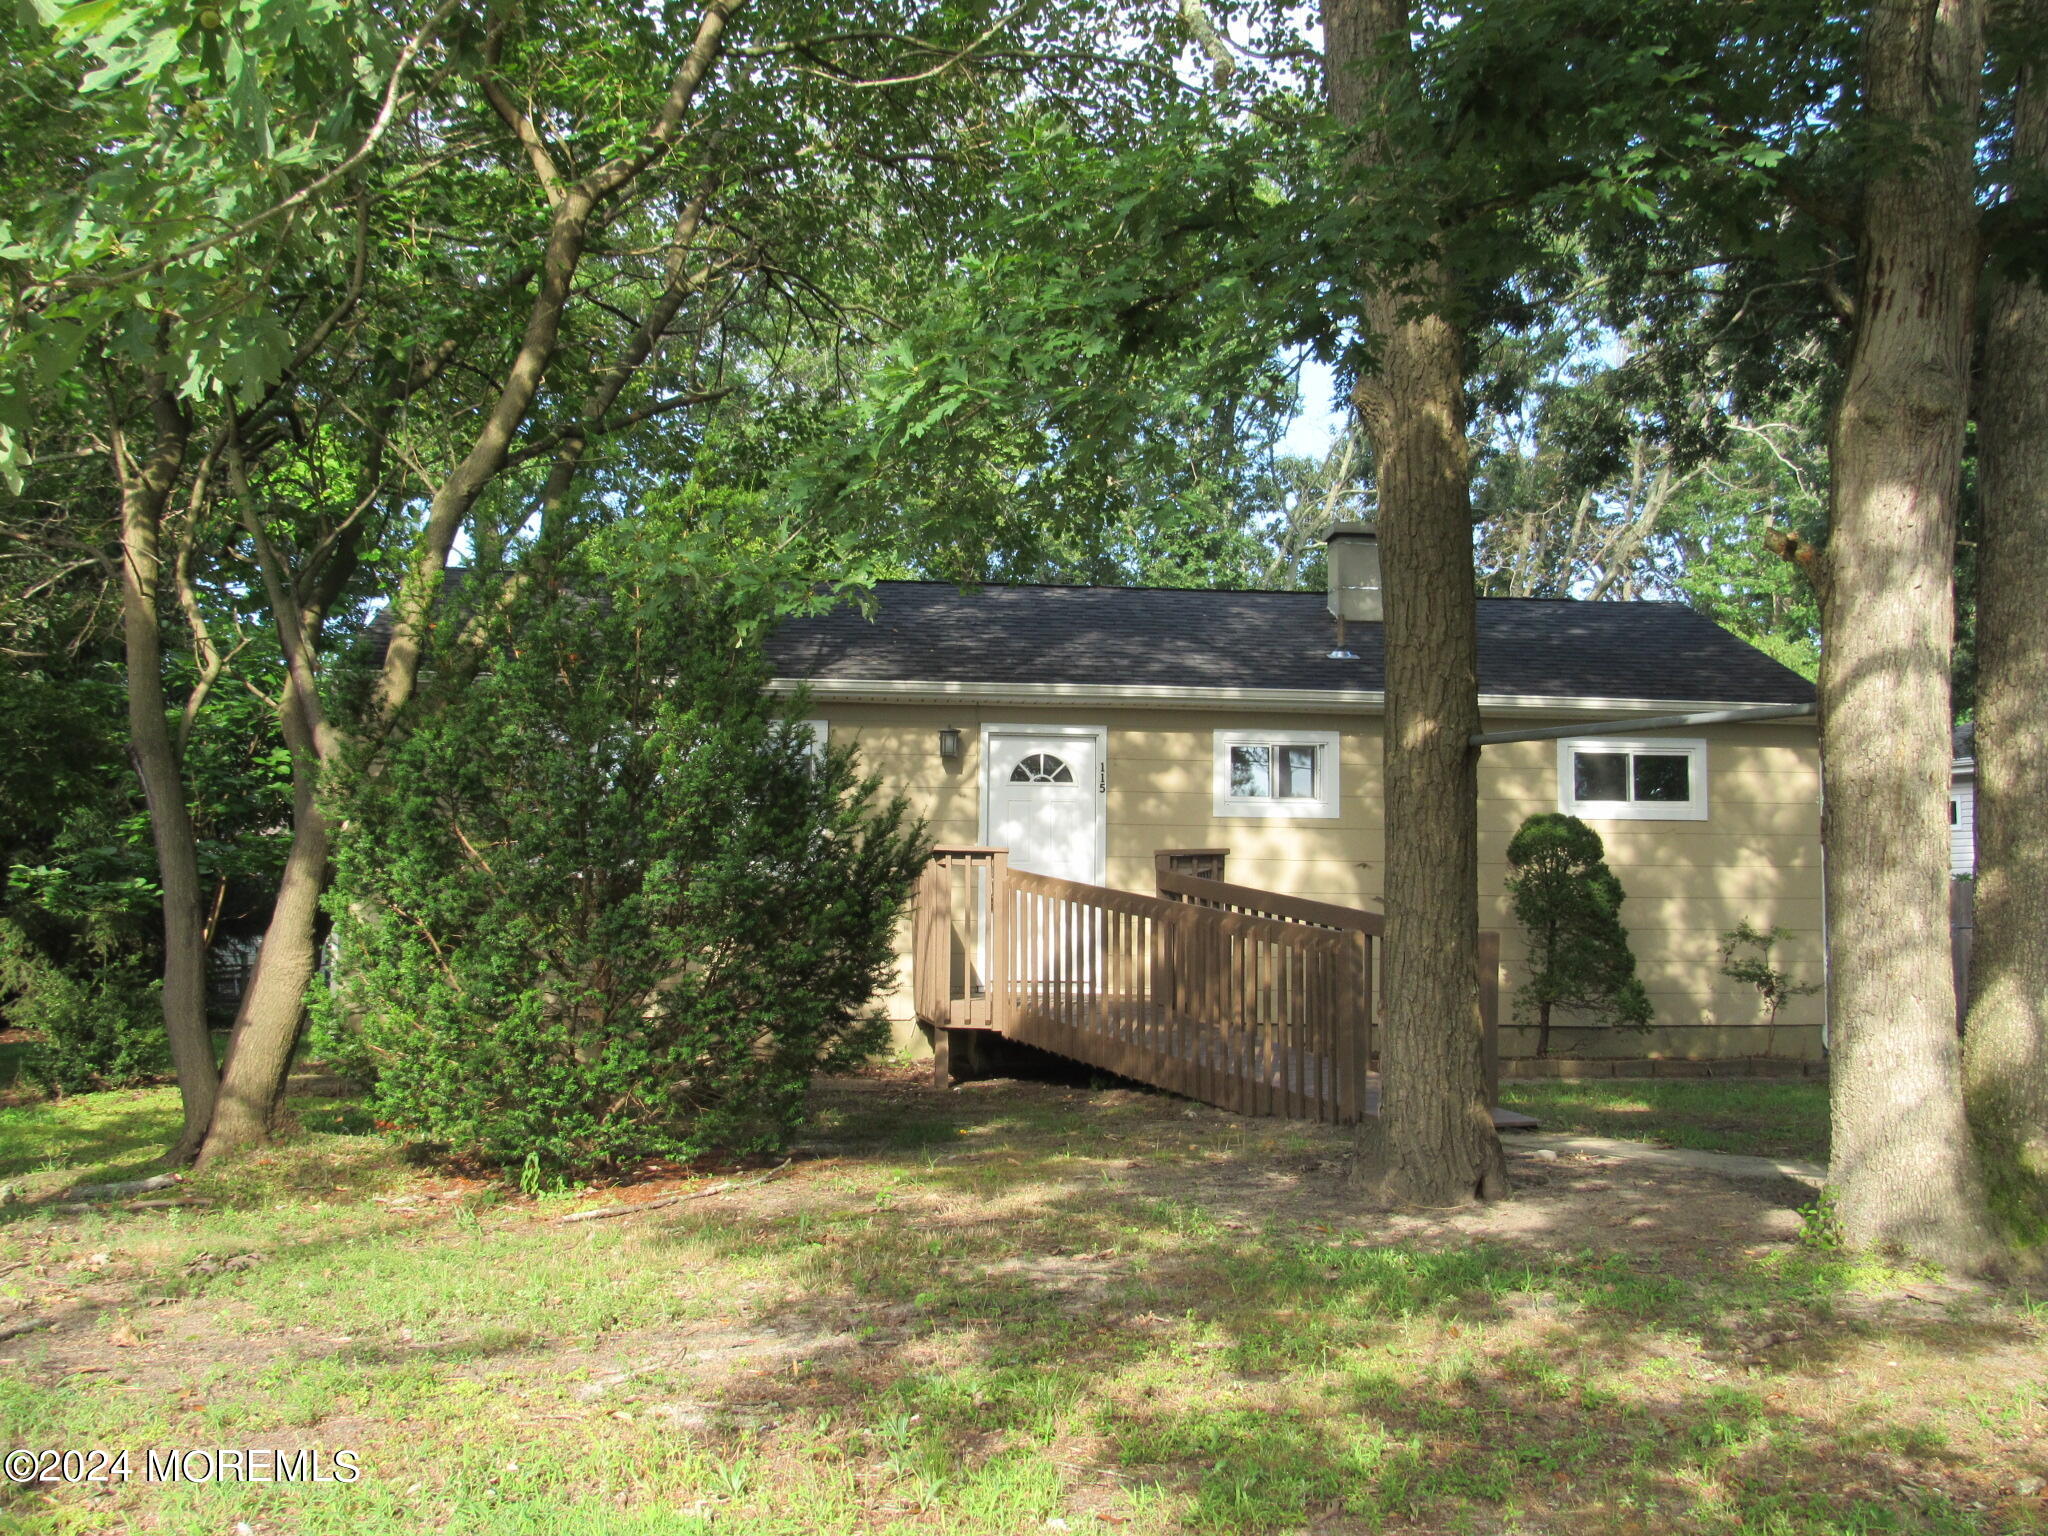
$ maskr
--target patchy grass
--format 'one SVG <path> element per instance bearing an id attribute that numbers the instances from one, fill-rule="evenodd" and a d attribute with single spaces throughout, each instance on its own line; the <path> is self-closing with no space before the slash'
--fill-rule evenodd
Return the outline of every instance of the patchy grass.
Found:
<path id="1" fill-rule="evenodd" d="M 1501 1104 L 1541 1118 L 1544 1129 L 1658 1142 L 1676 1147 L 1801 1159 L 1826 1164 L 1829 1129 L 1828 1085 L 1823 1081 L 1755 1079 L 1594 1079 L 1513 1081 L 1502 1084 Z"/>
<path id="2" fill-rule="evenodd" d="M 625 1218 L 562 1224 L 565 1212 L 715 1189 L 705 1177 L 530 1198 L 414 1165 L 343 1103 L 300 1101 L 300 1139 L 181 1191 L 212 1206 L 62 1213 L 52 1198 L 83 1173 L 121 1169 L 175 1110 L 168 1093 L 43 1105 L 0 1121 L 0 1153 L 23 1172 L 0 1241 L 0 1319 L 36 1317 L 54 1326 L 0 1343 L 0 1416 L 8 1446 L 353 1450 L 363 1471 L 356 1483 L 33 1485 L 3 1495 L 0 1528 L 87 1532 L 462 1532 L 465 1536 L 861 1532 L 1480 1532 L 1834 1536 L 1877 1531 L 1984 1536 L 2048 1532 L 2048 1306 L 1801 1247 L 1781 1192 L 1599 1158 L 1514 1159 L 1519 1196 L 1498 1207 L 1438 1213 L 1371 1211 L 1345 1185 L 1342 1133 L 1238 1118 L 1157 1095 L 984 1082 L 945 1096 L 890 1072 L 824 1085 L 799 1158 L 772 1178 Z"/>
<path id="3" fill-rule="evenodd" d="M 70 1184 L 132 1177 L 155 1166 L 166 1148 L 176 1139 L 181 1122 L 178 1098 L 173 1089 L 145 1089 L 74 1095 L 54 1100 L 30 1100 L 0 1108 L 0 1180 L 8 1181 L 14 1199 L 50 1194 Z"/>

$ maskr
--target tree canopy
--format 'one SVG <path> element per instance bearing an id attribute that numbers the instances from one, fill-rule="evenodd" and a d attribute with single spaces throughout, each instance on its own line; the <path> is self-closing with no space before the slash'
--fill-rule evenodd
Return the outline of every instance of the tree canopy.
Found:
<path id="1" fill-rule="evenodd" d="M 2015 719 L 2031 655 L 2010 638 L 2031 600 L 2030 414 L 1985 412 L 1969 377 L 2025 378 L 2044 204 L 2032 75 L 2045 43 L 2039 6 L 1901 0 L 1821 11 L 1786 0 L 1486 0 L 1456 7 L 1334 0 L 1314 18 L 1268 0 L 1166 6 L 877 0 L 842 6 L 711 0 L 637 8 L 321 0 L 39 0 L 0 21 L 11 90 L 0 104 L 0 716 L 8 733 L 5 898 L 53 964 L 90 928 L 161 962 L 163 1020 L 187 1102 L 186 1153 L 263 1134 L 315 970 L 334 835 L 321 789 L 342 762 L 402 745 L 429 670 L 478 666 L 493 614 L 443 598 L 451 562 L 510 605 L 555 585 L 591 536 L 639 537 L 649 577 L 726 601 L 758 627 L 888 577 L 1299 586 L 1318 580 L 1317 534 L 1337 510 L 1385 517 L 1389 551 L 1464 605 L 1474 593 L 1685 601 L 1822 683 L 1879 602 L 1927 588 L 1866 740 L 1912 740 L 1926 771 L 1885 791 L 1913 832 L 1919 895 L 1935 890 L 1935 738 L 1979 684 Z M 1929 264 L 1928 376 L 1944 381 L 1917 464 L 1912 584 L 1856 562 L 1878 532 L 1869 415 L 1905 375 L 1872 371 L 1896 249 Z M 204 964 L 226 921 L 267 934 L 223 1078 L 205 1036 Z M 1333 370 L 1351 420 L 1323 463 L 1280 453 L 1306 359 Z M 1428 709 L 1437 798 L 1468 801 L 1470 700 L 1443 694 Z M 1390 676 L 1464 675 L 1462 635 L 1390 620 Z M 1916 201 L 1954 226 L 1948 245 L 1910 246 L 1883 212 Z M 1869 795 L 1830 786 L 1831 837 L 1843 842 Z M 1985 646 L 1973 632 L 1983 551 L 1997 549 Z M 76 711 L 94 723 L 58 743 L 41 724 Z M 1388 782 L 1423 769 L 1398 746 Z"/>

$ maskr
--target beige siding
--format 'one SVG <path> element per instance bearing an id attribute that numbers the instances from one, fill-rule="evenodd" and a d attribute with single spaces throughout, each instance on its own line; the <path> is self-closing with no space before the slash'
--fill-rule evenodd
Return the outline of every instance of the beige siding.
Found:
<path id="1" fill-rule="evenodd" d="M 1050 709 L 950 704 L 815 705 L 811 713 L 829 720 L 833 742 L 857 744 L 865 767 L 909 800 L 941 844 L 980 841 L 980 727 L 989 723 L 1107 727 L 1107 879 L 1116 888 L 1151 890 L 1154 851 L 1168 847 L 1227 847 L 1232 881 L 1380 911 L 1384 851 L 1379 719 L 1325 713 L 1275 714 L 1203 709 Z M 1709 818 L 1704 821 L 1594 821 L 1629 897 L 1623 913 L 1658 1020 L 1652 1036 L 1566 1029 L 1553 1044 L 1560 1052 L 1710 1056 L 1759 1053 L 1765 1045 L 1756 997 L 1719 976 L 1718 936 L 1742 919 L 1790 931 L 1778 960 L 1806 981 L 1821 979 L 1821 911 L 1818 762 L 1811 723 L 1704 728 L 1709 754 Z M 1329 819 L 1218 818 L 1212 804 L 1212 731 L 1250 726 L 1337 732 L 1340 737 L 1340 815 Z M 1480 772 L 1481 922 L 1503 930 L 1503 995 L 1518 985 L 1524 950 L 1503 893 L 1506 845 L 1524 816 L 1557 807 L 1557 744 L 1540 740 L 1485 748 Z M 1786 1006 L 1772 1047 L 1780 1054 L 1819 1055 L 1821 1000 L 1811 995 Z M 906 957 L 898 986 L 885 1000 L 902 1044 L 914 1043 Z M 938 730 L 946 725 L 962 731 L 962 756 L 951 765 L 938 757 Z M 1503 1043 L 1511 1055 L 1533 1048 L 1533 1034 L 1511 1029 Z M 1488 720 L 1487 729 L 1513 729 L 1518 721 Z"/>

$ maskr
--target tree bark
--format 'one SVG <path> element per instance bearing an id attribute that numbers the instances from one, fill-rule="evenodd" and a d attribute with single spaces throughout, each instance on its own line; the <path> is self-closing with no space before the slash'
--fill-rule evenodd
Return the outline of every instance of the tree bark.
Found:
<path id="1" fill-rule="evenodd" d="M 1984 339 L 1977 430 L 1979 508 L 1975 941 L 1964 1047 L 1965 1102 L 1991 1184 L 2046 1218 L 2048 1193 L 2048 725 L 2042 714 L 2048 691 L 2048 517 L 2048 290 L 2021 275 L 1995 278 Z M 2037 187 L 2048 170 L 2048 64 L 2035 59 L 2020 71 L 2010 181 Z M 2048 23 L 2048 3 L 2030 0 L 2021 12 L 2036 29 Z"/>
<path id="2" fill-rule="evenodd" d="M 292 758 L 293 814 L 291 843 L 254 973 L 239 1007 L 218 1096 L 199 1159 L 202 1167 L 219 1157 L 264 1142 L 271 1132 L 301 1032 L 307 990 L 318 967 L 320 901 L 325 889 L 330 839 L 327 820 L 317 800 L 321 763 L 306 723 L 297 675 L 287 675 L 279 718 Z"/>
<path id="3" fill-rule="evenodd" d="M 231 486 L 255 552 L 287 672 L 279 698 L 279 722 L 292 761 L 292 838 L 254 974 L 239 1006 L 215 1110 L 200 1156 L 201 1164 L 267 1140 L 279 1107 L 303 1022 L 306 992 L 318 966 L 320 902 L 327 881 L 330 831 L 318 794 L 322 765 L 335 759 L 342 743 L 327 718 L 320 698 L 315 656 L 327 604 L 320 596 L 307 605 L 267 533 L 253 495 L 239 447 L 231 438 L 227 448 Z M 336 545 L 329 558 L 339 566 L 306 571 L 304 582 L 337 593 L 354 556 L 353 534 Z"/>
<path id="4" fill-rule="evenodd" d="M 1381 1054 L 1383 1091 L 1373 1170 L 1387 1196 L 1437 1206 L 1506 1194 L 1505 1162 L 1485 1094 L 1477 965 L 1476 750 L 1469 741 L 1478 728 L 1476 616 L 1468 453 L 1463 420 L 1462 335 L 1442 311 L 1451 286 L 1439 260 L 1420 252 L 1418 262 L 1398 273 L 1364 272 L 1373 364 L 1355 385 L 1354 403 L 1374 448 L 1385 596 L 1386 1018 Z M 1338 121 L 1364 130 L 1366 165 L 1398 165 L 1408 152 L 1382 115 L 1389 100 L 1415 89 L 1407 0 L 1323 0 L 1327 86 Z"/>
<path id="5" fill-rule="evenodd" d="M 1825 881 L 1829 917 L 1832 1150 L 1829 1184 L 1845 1239 L 1858 1248 L 1889 1247 L 1955 1267 L 1979 1267 L 1995 1254 L 1980 1179 L 1963 1114 L 1948 926 L 1947 803 L 1953 603 L 1951 576 L 1974 312 L 1976 230 L 1971 157 L 1984 41 L 1979 0 L 1884 0 L 1874 8 L 1868 40 L 1869 105 L 1877 123 L 1918 139 L 1917 151 L 1888 153 L 1864 192 L 1855 322 L 1844 387 L 1831 428 L 1832 502 L 1829 541 L 1817 569 L 1824 649 L 1819 681 L 1823 754 Z"/>
<path id="6" fill-rule="evenodd" d="M 161 637 L 162 513 L 184 460 L 191 427 L 181 406 L 159 382 L 151 399 L 154 439 L 144 458 L 134 461 L 118 434 L 113 451 L 121 488 L 121 593 L 131 754 L 147 800 L 159 873 L 164 933 L 162 1013 L 182 1102 L 183 1127 L 171 1157 L 183 1163 L 197 1154 L 215 1108 L 217 1072 L 205 1011 L 206 941 L 195 832 L 167 714 Z"/>

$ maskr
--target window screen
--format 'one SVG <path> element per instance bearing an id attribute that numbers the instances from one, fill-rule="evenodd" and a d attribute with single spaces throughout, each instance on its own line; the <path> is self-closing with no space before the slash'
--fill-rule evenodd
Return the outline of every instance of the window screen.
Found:
<path id="1" fill-rule="evenodd" d="M 1559 810 L 1592 818 L 1687 820 L 1706 820 L 1706 743 L 1700 740 L 1599 738 L 1560 741 L 1559 748 Z"/>
<path id="2" fill-rule="evenodd" d="M 1283 744 L 1233 745 L 1230 750 L 1230 793 L 1238 798 L 1294 800 L 1313 800 L 1317 798 L 1317 747 Z"/>

